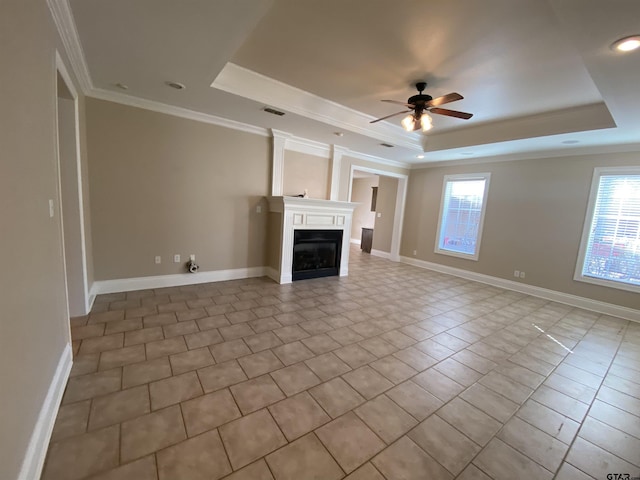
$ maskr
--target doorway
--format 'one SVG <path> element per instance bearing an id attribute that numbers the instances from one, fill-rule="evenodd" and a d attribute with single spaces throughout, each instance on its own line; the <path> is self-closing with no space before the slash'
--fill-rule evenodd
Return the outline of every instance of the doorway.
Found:
<path id="1" fill-rule="evenodd" d="M 396 261 L 400 260 L 399 252 L 407 184 L 407 176 L 373 168 L 351 165 L 348 201 L 361 204 L 354 210 L 354 215 L 351 236 L 352 243 L 360 244 L 362 250 L 371 254 Z"/>

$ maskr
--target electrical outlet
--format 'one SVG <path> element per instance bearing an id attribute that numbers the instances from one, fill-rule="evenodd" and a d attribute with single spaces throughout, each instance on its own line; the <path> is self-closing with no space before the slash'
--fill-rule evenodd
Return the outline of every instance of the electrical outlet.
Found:
<path id="1" fill-rule="evenodd" d="M 377 214 L 377 218 L 381 218 L 382 214 L 383 213 L 379 212 Z"/>
<path id="2" fill-rule="evenodd" d="M 525 272 L 523 271 L 522 270 L 519 274 L 519 278 L 522 279 L 526 278 L 525 277 Z"/>
<path id="3" fill-rule="evenodd" d="M 174 263 L 180 263 L 181 259 L 181 258 L 180 254 L 175 254 L 173 258 Z"/>
<path id="4" fill-rule="evenodd" d="M 417 254 L 417 250 L 413 250 L 413 256 L 416 256 Z"/>
<path id="5" fill-rule="evenodd" d="M 514 270 L 514 277 L 519 278 L 520 274 L 520 271 L 518 270 Z"/>
<path id="6" fill-rule="evenodd" d="M 191 254 L 190 257 L 190 261 L 195 261 L 195 254 Z"/>
<path id="7" fill-rule="evenodd" d="M 155 256 L 155 260 L 154 258 L 155 264 L 161 264 L 161 256 Z"/>

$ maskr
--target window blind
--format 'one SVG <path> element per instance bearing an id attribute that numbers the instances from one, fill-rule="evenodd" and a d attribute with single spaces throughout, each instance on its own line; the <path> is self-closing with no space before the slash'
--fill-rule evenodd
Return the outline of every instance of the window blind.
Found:
<path id="1" fill-rule="evenodd" d="M 640 286 L 640 175 L 601 175 L 599 179 L 596 201 L 588 237 L 582 270 L 582 276 Z"/>
<path id="2" fill-rule="evenodd" d="M 445 183 L 438 249 L 470 255 L 476 255 L 478 242 L 479 230 L 482 220 L 483 206 L 486 178 L 478 179 L 449 180 Z"/>

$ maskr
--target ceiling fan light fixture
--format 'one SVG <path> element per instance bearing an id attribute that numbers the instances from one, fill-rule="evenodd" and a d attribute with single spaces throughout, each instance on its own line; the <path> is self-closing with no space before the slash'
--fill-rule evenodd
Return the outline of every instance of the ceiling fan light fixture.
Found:
<path id="1" fill-rule="evenodd" d="M 614 51 L 618 52 L 623 53 L 629 52 L 638 49 L 640 46 L 640 35 L 635 35 L 622 38 L 613 43 L 611 47 Z"/>
<path id="2" fill-rule="evenodd" d="M 408 114 L 401 122 L 402 127 L 407 131 L 410 132 L 414 131 L 416 123 L 415 119 L 413 114 Z"/>
<path id="3" fill-rule="evenodd" d="M 432 118 L 428 115 L 427 114 L 423 114 L 420 119 L 420 123 L 422 131 L 425 132 L 429 131 L 433 126 L 432 122 Z"/>

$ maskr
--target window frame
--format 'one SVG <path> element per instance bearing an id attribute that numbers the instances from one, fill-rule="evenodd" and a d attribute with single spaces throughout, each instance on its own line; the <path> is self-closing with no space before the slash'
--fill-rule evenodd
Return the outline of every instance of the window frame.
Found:
<path id="1" fill-rule="evenodd" d="M 481 245 L 487 202 L 488 192 L 490 183 L 491 173 L 487 172 L 483 173 L 453 174 L 444 176 L 442 189 L 440 206 L 435 243 L 435 253 L 471 260 L 478 261 Z M 485 180 L 482 202 L 482 206 L 477 233 L 476 248 L 474 254 L 468 254 L 440 248 L 440 236 L 442 229 L 443 216 L 445 204 L 445 198 L 448 182 L 463 181 L 472 181 L 475 180 Z"/>
<path id="2" fill-rule="evenodd" d="M 633 285 L 606 279 L 597 278 L 583 275 L 584 263 L 591 230 L 594 219 L 595 207 L 596 207 L 600 178 L 607 175 L 640 175 L 640 167 L 636 166 L 628 166 L 624 167 L 596 167 L 593 174 L 585 217 L 574 275 L 574 280 L 577 281 L 631 292 L 640 293 L 640 286 Z"/>

